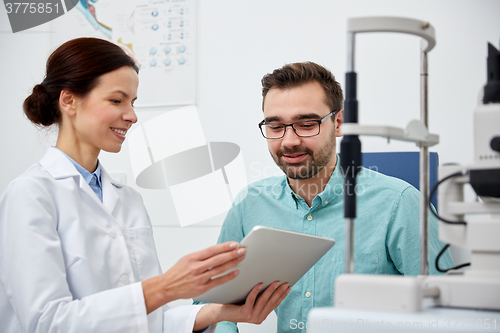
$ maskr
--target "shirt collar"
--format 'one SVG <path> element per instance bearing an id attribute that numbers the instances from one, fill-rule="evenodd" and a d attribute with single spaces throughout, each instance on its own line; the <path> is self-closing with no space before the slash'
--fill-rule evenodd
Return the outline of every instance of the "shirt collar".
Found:
<path id="1" fill-rule="evenodd" d="M 69 160 L 74 165 L 77 170 L 83 177 L 86 182 L 90 185 L 92 179 L 95 177 L 98 186 L 100 187 L 101 185 L 101 169 L 99 161 L 96 170 L 92 173 L 91 173 L 80 165 L 65 153 L 61 150 L 60 150 Z M 53 147 L 57 149 L 59 148 L 55 147 Z"/>

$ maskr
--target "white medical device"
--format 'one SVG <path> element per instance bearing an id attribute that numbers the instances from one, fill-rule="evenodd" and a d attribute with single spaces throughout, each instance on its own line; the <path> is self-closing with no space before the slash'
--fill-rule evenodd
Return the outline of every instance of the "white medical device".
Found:
<path id="1" fill-rule="evenodd" d="M 430 288 L 436 288 L 440 291 L 435 303 L 442 306 L 495 310 L 500 310 L 500 52 L 492 45 L 488 43 L 487 82 L 481 91 L 477 107 L 474 112 L 474 164 L 465 166 L 451 165 L 440 167 L 439 177 L 442 184 L 439 188 L 439 215 L 441 219 L 439 227 L 439 236 L 442 241 L 472 251 L 470 269 L 460 273 L 456 271 L 446 276 L 429 276 L 425 281 L 425 285 Z M 465 184 L 470 184 L 479 198 L 475 202 L 464 202 L 464 188 Z"/>
<path id="2" fill-rule="evenodd" d="M 347 309 L 405 312 L 418 312 L 429 305 L 433 306 L 500 311 L 500 53 L 490 43 L 489 47 L 487 83 L 482 90 L 478 106 L 474 113 L 474 137 L 475 163 L 468 166 L 444 166 L 439 169 L 439 238 L 444 242 L 472 251 L 470 269 L 463 271 L 451 269 L 445 276 L 428 276 L 428 212 L 429 192 L 428 147 L 439 142 L 439 137 L 427 131 L 427 53 L 436 45 L 434 29 L 429 23 L 412 19 L 391 17 L 366 17 L 348 19 L 348 72 L 346 76 L 345 124 L 342 129 L 344 138 L 341 144 L 342 160 L 355 170 L 361 164 L 359 135 L 372 135 L 414 142 L 420 147 L 421 235 L 421 275 L 417 277 L 377 275 L 354 275 L 354 231 L 356 204 L 354 191 L 345 191 L 346 242 L 346 273 L 337 278 L 335 286 L 335 312 Z M 365 32 L 397 32 L 417 35 L 423 38 L 421 45 L 421 119 L 412 121 L 405 129 L 383 126 L 362 126 L 357 123 L 356 77 L 354 70 L 354 50 L 355 34 Z M 475 202 L 464 202 L 463 186 L 470 183 L 480 199 Z M 345 186 L 356 184 L 356 175 L 345 175 Z M 483 214 L 472 218 L 471 214 Z"/>

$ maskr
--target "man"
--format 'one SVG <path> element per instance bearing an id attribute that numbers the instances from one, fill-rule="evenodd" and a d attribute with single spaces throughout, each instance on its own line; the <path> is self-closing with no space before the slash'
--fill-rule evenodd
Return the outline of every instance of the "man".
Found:
<path id="1" fill-rule="evenodd" d="M 333 306 L 335 277 L 344 272 L 344 253 L 343 178 L 340 168 L 339 157 L 336 153 L 336 138 L 341 136 L 343 94 L 339 84 L 328 70 L 314 62 L 289 64 L 262 78 L 264 119 L 259 125 L 263 135 L 267 140 L 269 151 L 275 162 L 285 173 L 285 177 L 272 177 L 253 183 L 237 197 L 224 222 L 218 242 L 241 241 L 254 226 L 261 225 L 336 239 L 336 245 L 296 283 L 287 297 L 276 310 L 278 321 L 278 332 L 298 332 L 306 325 L 308 312 L 314 307 Z M 419 192 L 406 182 L 363 168 L 358 175 L 357 196 L 358 203 L 355 233 L 355 272 L 370 274 L 394 274 L 419 275 Z M 444 245 L 437 239 L 437 220 L 430 220 L 429 250 L 432 261 Z M 225 322 L 218 324 L 216 332 L 237 332 L 236 324 Z M 449 251 L 441 258 L 440 265 L 452 267 L 453 263 Z M 436 273 L 435 267 L 431 265 L 431 273 Z"/>

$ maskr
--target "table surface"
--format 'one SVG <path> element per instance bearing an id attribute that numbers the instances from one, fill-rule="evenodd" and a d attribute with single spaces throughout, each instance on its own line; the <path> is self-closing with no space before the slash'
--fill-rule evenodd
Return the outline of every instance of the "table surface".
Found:
<path id="1" fill-rule="evenodd" d="M 415 332 L 500 332 L 500 311 L 488 311 L 434 307 L 429 307 L 420 312 L 409 313 L 365 310 L 355 310 L 337 309 L 332 307 L 328 308 L 314 308 L 309 314 L 307 323 L 294 323 L 297 328 L 308 326 L 307 333 L 323 333 L 353 331 L 390 331 L 408 330 Z"/>

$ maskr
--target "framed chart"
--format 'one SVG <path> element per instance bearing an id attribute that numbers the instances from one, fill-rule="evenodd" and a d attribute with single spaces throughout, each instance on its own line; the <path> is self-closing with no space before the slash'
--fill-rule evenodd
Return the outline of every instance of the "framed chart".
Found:
<path id="1" fill-rule="evenodd" d="M 102 38 L 113 42 L 122 47 L 137 63 L 140 69 L 139 77 L 140 84 L 136 106 L 140 108 L 189 105 L 196 104 L 196 95 L 197 15 L 197 0 L 141 0 L 137 1 L 127 0 L 80 0 L 75 8 L 52 22 L 52 47 L 55 48 L 69 39 L 86 36 Z"/>

